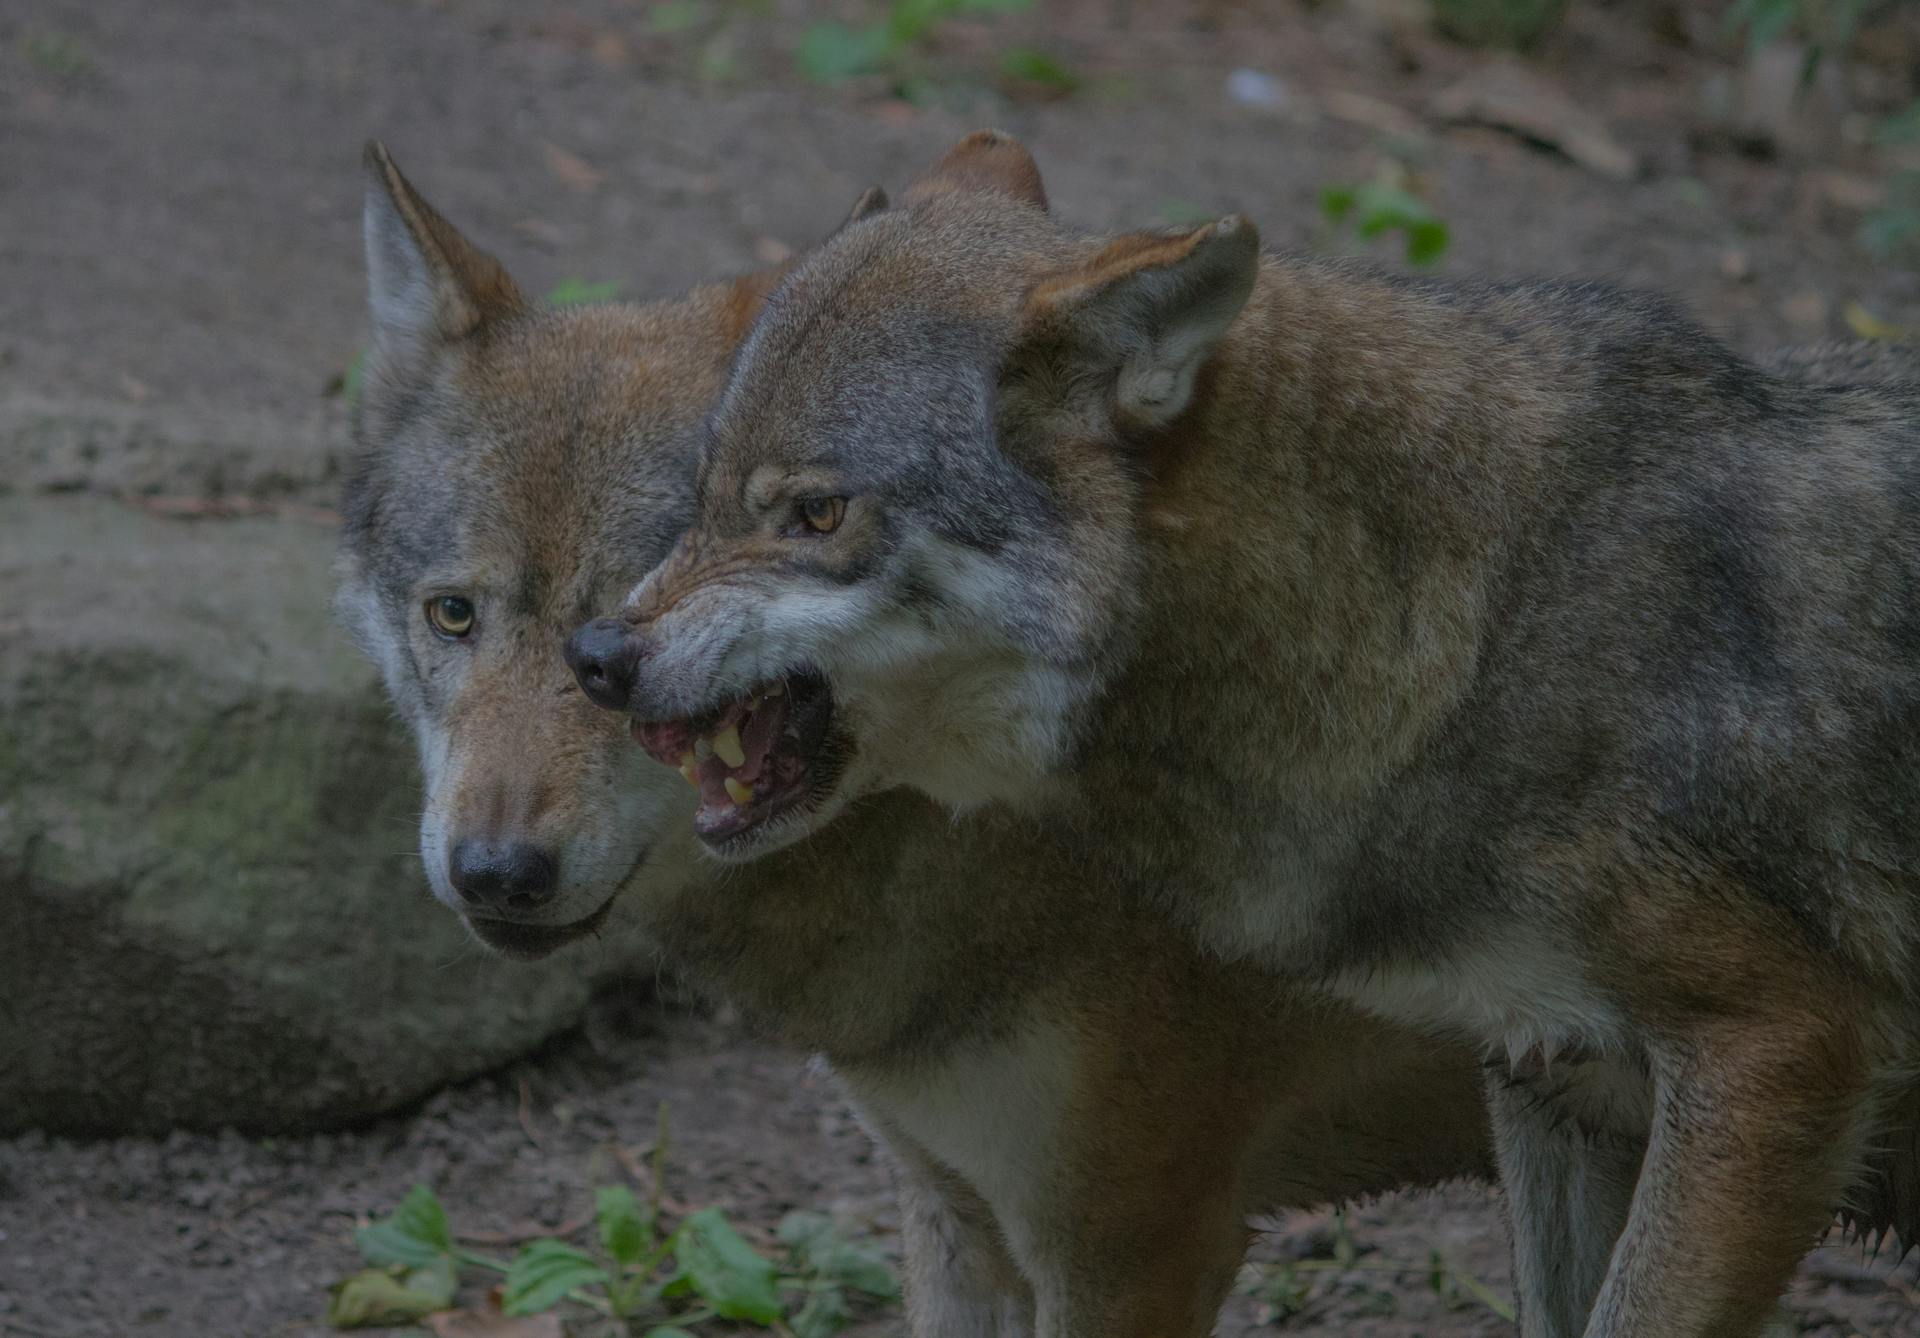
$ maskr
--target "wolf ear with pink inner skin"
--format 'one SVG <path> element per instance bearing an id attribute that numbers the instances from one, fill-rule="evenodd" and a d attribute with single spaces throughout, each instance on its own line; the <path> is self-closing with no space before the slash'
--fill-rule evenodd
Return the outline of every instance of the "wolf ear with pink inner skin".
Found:
<path id="1" fill-rule="evenodd" d="M 488 322 L 526 310 L 526 300 L 500 263 L 468 241 L 417 193 L 379 141 L 368 141 L 363 158 L 367 178 L 363 223 L 377 364 L 411 361 L 437 347 L 461 340 Z"/>
<path id="2" fill-rule="evenodd" d="M 1190 404 L 1197 373 L 1247 303 L 1257 278 L 1260 259 L 1258 229 L 1242 217 L 1230 216 L 1184 233 L 1146 232 L 1120 236 L 1077 267 L 1039 282 L 1028 292 L 1023 315 L 1033 336 L 1069 346 L 1077 363 L 1090 362 L 1109 375 L 1096 379 L 1109 390 L 1114 418 L 1124 426 L 1152 429 L 1173 422 Z"/>

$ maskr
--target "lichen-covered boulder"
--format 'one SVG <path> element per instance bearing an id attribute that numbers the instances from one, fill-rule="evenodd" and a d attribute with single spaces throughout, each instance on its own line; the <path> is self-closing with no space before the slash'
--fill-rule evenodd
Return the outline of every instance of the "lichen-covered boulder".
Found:
<path id="1" fill-rule="evenodd" d="M 184 521 L 95 495 L 0 495 L 0 1135 L 34 1126 L 79 1134 L 230 1125 L 261 1131 L 313 1129 L 364 1119 L 518 1056 L 579 1019 L 595 976 L 618 969 L 610 953 L 570 955 L 533 967 L 487 959 L 428 895 L 414 850 L 419 784 L 411 743 L 330 615 L 332 527 L 303 515 Z"/>

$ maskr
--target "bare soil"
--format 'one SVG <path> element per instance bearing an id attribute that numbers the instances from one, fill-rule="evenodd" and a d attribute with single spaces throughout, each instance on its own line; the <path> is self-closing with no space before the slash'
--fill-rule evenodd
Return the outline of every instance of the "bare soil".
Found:
<path id="1" fill-rule="evenodd" d="M 427 194 L 541 292 L 568 278 L 619 282 L 626 296 L 666 294 L 701 276 L 759 265 L 826 232 L 871 181 L 896 185 L 966 128 L 1002 124 L 1036 149 L 1058 210 L 1099 226 L 1233 209 L 1252 215 L 1276 245 L 1322 245 L 1317 189 L 1370 176 L 1387 150 L 1408 158 L 1453 236 L 1443 272 L 1603 277 L 1667 290 L 1749 351 L 1845 333 L 1849 303 L 1894 326 L 1920 326 L 1920 284 L 1912 270 L 1875 261 L 1855 241 L 1879 180 L 1859 141 L 1868 115 L 1912 93 L 1913 46 L 1884 33 L 1834 98 L 1789 122 L 1770 153 L 1711 109 L 1735 71 L 1717 42 L 1717 5 L 1585 2 L 1530 67 L 1561 100 L 1535 107 L 1545 132 L 1449 127 L 1430 113 L 1436 94 L 1485 68 L 1486 55 L 1437 40 L 1393 4 L 1052 3 L 1024 16 L 952 25 L 924 62 L 935 89 L 921 105 L 897 99 L 882 80 L 822 91 L 794 75 L 789 56 L 807 7 L 785 0 L 767 17 L 662 34 L 630 0 L 337 0 L 300 6 L 190 0 L 10 0 L 0 16 L 0 449 L 21 419 L 72 425 L 61 469 L 30 458 L 0 488 L 222 497 L 326 507 L 347 445 L 337 383 L 363 338 L 357 151 L 365 136 L 384 136 Z M 470 1233 L 544 1233 L 580 1217 L 595 1185 L 627 1174 L 615 1148 L 645 1149 L 663 1101 L 671 1114 L 670 1191 L 690 1204 L 719 1203 L 760 1232 L 793 1207 L 829 1208 L 891 1240 L 888 1174 L 827 1078 L 724 1018 L 660 1003 L 645 983 L 599 1007 L 588 1027 L 521 1064 L 350 1134 L 259 1140 L 228 1134 L 80 1143 L 37 1135 L 0 1144 L 0 1334 L 36 1338 L 131 1334 L 241 1336 L 315 1334 L 327 1283 L 355 1264 L 350 1229 L 426 1181 Z M 1354 1210 L 1355 1269 L 1311 1272 L 1315 1291 L 1278 1332 L 1369 1335 L 1505 1333 L 1504 1320 L 1429 1285 L 1432 1252 L 1504 1295 L 1504 1233 L 1492 1194 L 1465 1187 Z M 1804 1267 L 1787 1306 L 1802 1333 L 1920 1335 L 1920 1273 L 1829 1246 Z M 1087 80 L 1074 95 L 1050 100 L 992 77 L 998 51 L 1010 43 L 1044 44 Z M 1568 158 L 1566 104 L 1585 110 L 1638 165 L 1622 180 Z M 1275 1223 L 1257 1258 L 1326 1261 L 1335 1253 L 1332 1218 L 1306 1213 Z M 1273 76 L 1264 107 L 1228 96 L 1228 72 L 1245 67 Z M 1269 1317 L 1251 1295 L 1232 1304 L 1222 1332 L 1253 1333 Z M 897 1332 L 898 1314 L 878 1313 L 859 1332 Z"/>

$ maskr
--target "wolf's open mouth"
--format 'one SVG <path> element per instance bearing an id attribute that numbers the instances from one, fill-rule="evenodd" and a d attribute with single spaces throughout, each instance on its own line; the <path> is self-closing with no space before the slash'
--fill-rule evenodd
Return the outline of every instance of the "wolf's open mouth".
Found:
<path id="1" fill-rule="evenodd" d="M 798 672 L 761 684 L 746 695 L 694 717 L 660 721 L 635 721 L 632 735 L 655 760 L 679 769 L 701 797 L 695 820 L 696 831 L 710 846 L 721 847 L 798 805 L 830 779 L 831 761 L 825 748 L 833 715 L 833 697 L 826 680 L 813 672 Z"/>

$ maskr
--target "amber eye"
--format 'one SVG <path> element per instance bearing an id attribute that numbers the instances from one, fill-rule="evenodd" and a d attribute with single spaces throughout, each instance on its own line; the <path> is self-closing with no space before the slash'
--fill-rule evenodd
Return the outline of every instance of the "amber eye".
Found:
<path id="1" fill-rule="evenodd" d="M 427 619 L 434 630 L 441 636 L 452 639 L 463 638 L 471 632 L 474 622 L 474 611 L 470 601 L 456 596 L 441 596 L 428 601 L 425 607 Z"/>
<path id="2" fill-rule="evenodd" d="M 818 534 L 828 534 L 837 529 L 843 520 L 846 508 L 846 498 L 835 496 L 802 499 L 799 503 L 800 516 L 808 530 Z"/>

